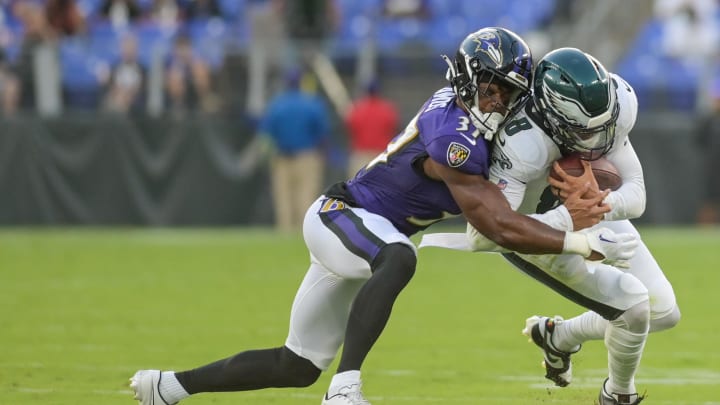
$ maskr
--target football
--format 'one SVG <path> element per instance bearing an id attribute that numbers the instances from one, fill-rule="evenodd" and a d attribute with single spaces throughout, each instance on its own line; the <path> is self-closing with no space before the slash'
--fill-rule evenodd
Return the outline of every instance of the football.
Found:
<path id="1" fill-rule="evenodd" d="M 597 181 L 600 190 L 610 189 L 614 191 L 618 189 L 622 184 L 622 179 L 616 167 L 604 157 L 590 162 L 592 167 L 593 173 Z M 576 155 L 569 155 L 562 158 L 557 161 L 562 169 L 569 175 L 579 177 L 583 172 L 583 167 L 580 158 Z M 555 179 L 560 180 L 559 176 L 551 166 L 550 176 Z"/>

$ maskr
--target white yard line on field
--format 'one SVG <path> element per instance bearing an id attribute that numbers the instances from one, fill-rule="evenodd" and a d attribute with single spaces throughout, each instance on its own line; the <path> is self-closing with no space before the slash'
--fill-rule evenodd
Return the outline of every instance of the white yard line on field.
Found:
<path id="1" fill-rule="evenodd" d="M 642 371 L 643 376 L 637 378 L 637 385 L 720 386 L 720 372 L 706 369 L 669 369 L 649 368 Z M 501 405 L 518 403 L 517 397 L 496 396 L 492 397 L 473 397 L 411 396 L 369 396 L 369 400 L 375 400 L 387 403 L 404 403 L 441 404 L 450 402 L 465 404 L 489 403 Z M 86 391 L 78 389 L 18 386 L 9 389 L 16 392 L 39 395 L 68 394 L 89 394 L 95 396 L 132 396 L 132 391 L 128 389 L 115 389 Z M 496 377 L 499 382 L 515 382 L 526 383 L 528 388 L 546 391 L 559 389 L 539 375 L 509 375 Z M 270 391 L 251 391 L 234 394 L 241 398 L 292 398 L 313 400 L 317 397 L 317 393 Z M 580 376 L 575 376 L 572 385 L 576 388 L 597 388 L 599 383 L 605 377 L 606 369 L 588 369 Z M 719 401 L 685 401 L 680 403 L 676 400 L 664 400 L 660 398 L 653 398 L 653 403 L 659 405 L 720 405 Z M 380 375 L 391 376 L 397 378 L 418 376 L 417 370 L 388 369 L 375 371 Z M 95 369 L 115 370 L 129 368 L 126 366 L 99 367 L 92 365 L 83 365 L 75 364 L 74 368 L 84 371 Z M 24 364 L 0 364 L 2 366 L 13 368 L 46 368 L 43 363 L 28 363 Z M 570 404 L 577 400 L 571 399 L 566 400 L 558 396 L 553 396 L 552 404 Z M 432 375 L 446 377 L 460 377 L 450 370 L 438 371 Z"/>
<path id="2" fill-rule="evenodd" d="M 413 396 L 368 396 L 368 400 L 379 401 L 386 403 L 416 403 L 435 404 L 458 403 L 477 404 L 479 400 L 483 403 L 501 404 L 505 403 L 512 404 L 517 404 L 518 398 L 514 397 L 469 397 Z M 18 387 L 17 392 L 33 394 L 81 394 L 97 396 L 126 396 L 131 397 L 133 393 L 129 390 L 76 390 Z M 243 398 L 291 398 L 312 400 L 319 398 L 317 393 L 289 393 L 277 391 L 250 391 L 252 392 L 232 393 L 225 395 L 236 395 Z M 701 402 L 684 402 L 680 403 L 676 400 L 664 400 L 653 397 L 653 404 L 672 405 L 720 405 L 720 402 L 705 401 Z M 555 404 L 576 404 L 576 399 L 564 400 L 555 396 L 551 402 Z"/>

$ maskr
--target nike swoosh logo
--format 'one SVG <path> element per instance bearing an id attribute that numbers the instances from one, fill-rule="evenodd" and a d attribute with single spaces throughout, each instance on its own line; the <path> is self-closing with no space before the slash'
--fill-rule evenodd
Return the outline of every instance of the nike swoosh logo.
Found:
<path id="1" fill-rule="evenodd" d="M 615 241 L 604 238 L 602 234 L 601 233 L 598 237 L 600 241 L 606 242 L 609 243 L 618 243 Z"/>
<path id="2" fill-rule="evenodd" d="M 474 146 L 476 146 L 476 139 L 471 138 L 462 133 L 459 133 L 461 136 L 465 138 L 468 142 Z"/>

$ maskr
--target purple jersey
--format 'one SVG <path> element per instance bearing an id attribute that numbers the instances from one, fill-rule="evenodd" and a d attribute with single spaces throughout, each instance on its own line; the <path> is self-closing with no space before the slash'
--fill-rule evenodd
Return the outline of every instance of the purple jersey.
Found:
<path id="1" fill-rule="evenodd" d="M 461 211 L 444 183 L 429 178 L 422 172 L 422 162 L 428 157 L 439 163 L 469 174 L 487 176 L 489 167 L 489 145 L 472 124 L 468 116 L 456 103 L 456 97 L 451 88 L 447 87 L 437 91 L 425 104 L 404 130 L 389 143 L 385 151 L 366 165 L 355 177 L 347 182 L 347 188 L 360 206 L 389 220 L 402 232 L 409 236 L 439 221 L 460 215 Z"/>

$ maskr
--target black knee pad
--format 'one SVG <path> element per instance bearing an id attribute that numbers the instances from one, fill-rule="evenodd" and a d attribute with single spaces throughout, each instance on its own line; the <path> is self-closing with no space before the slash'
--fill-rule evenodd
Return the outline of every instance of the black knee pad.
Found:
<path id="1" fill-rule="evenodd" d="M 311 385 L 316 382 L 320 375 L 322 370 L 318 368 L 309 360 L 299 356 L 283 345 L 279 350 L 279 369 L 286 373 L 283 380 L 286 381 L 289 387 L 306 387 Z"/>
<path id="2" fill-rule="evenodd" d="M 394 277 L 403 278 L 406 282 L 410 280 L 414 274 L 417 262 L 417 257 L 414 251 L 407 245 L 400 243 L 394 243 L 383 247 L 376 257 L 372 264 L 371 269 L 373 273 L 383 269 L 393 269 L 392 273 Z"/>

